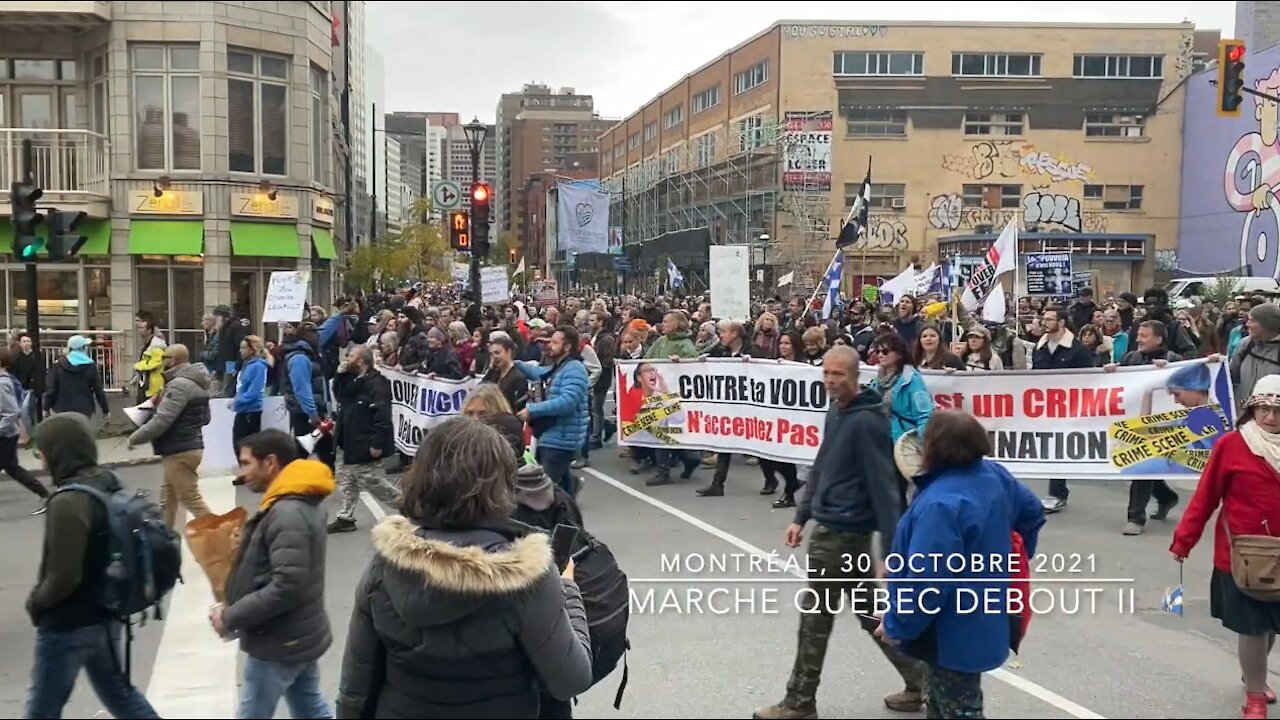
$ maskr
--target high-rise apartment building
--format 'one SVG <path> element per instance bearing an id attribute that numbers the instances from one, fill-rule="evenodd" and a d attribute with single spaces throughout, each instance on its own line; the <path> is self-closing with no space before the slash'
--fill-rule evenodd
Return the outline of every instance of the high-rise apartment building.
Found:
<path id="1" fill-rule="evenodd" d="M 369 108 L 371 103 L 369 77 L 366 55 L 366 37 L 367 9 L 365 0 L 353 0 L 344 4 L 348 20 L 349 46 L 348 50 L 351 76 L 350 107 L 353 201 L 353 246 L 370 242 L 369 230 L 371 175 L 373 159 Z"/>
<path id="2" fill-rule="evenodd" d="M 463 125 L 454 125 L 447 128 L 447 135 L 443 155 L 444 159 L 443 178 L 457 182 L 463 191 L 463 207 L 469 207 L 469 191 L 472 180 L 472 172 L 469 142 Z M 486 137 L 479 165 L 479 176 L 481 181 L 495 186 L 497 170 L 497 148 L 493 140 L 495 127 L 489 124 L 486 128 Z"/>
<path id="3" fill-rule="evenodd" d="M 429 193 L 431 185 L 438 180 L 443 179 L 444 161 L 444 147 L 447 136 L 447 130 L 444 126 L 428 125 L 426 129 L 426 161 L 425 169 L 426 181 L 423 193 Z"/>
<path id="4" fill-rule="evenodd" d="M 598 137 L 615 123 L 601 120 L 594 114 L 593 96 L 579 94 L 572 88 L 555 89 L 543 84 L 526 84 L 520 92 L 501 95 L 497 108 L 495 145 L 498 165 L 496 191 L 497 198 L 496 227 L 500 230 L 521 232 L 523 196 L 520 190 L 531 174 L 553 170 L 563 162 L 566 155 L 576 152 L 593 151 Z"/>

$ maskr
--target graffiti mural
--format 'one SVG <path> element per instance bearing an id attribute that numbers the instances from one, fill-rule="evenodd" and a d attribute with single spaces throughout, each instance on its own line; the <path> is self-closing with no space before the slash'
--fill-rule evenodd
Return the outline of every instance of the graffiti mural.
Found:
<path id="1" fill-rule="evenodd" d="M 1022 225 L 1039 225 L 1039 232 L 1079 232 L 1102 233 L 1107 231 L 1106 215 L 1096 212 L 1082 212 L 1079 198 L 1053 193 L 1044 188 L 1039 188 L 1023 196 L 1019 209 L 964 208 L 962 196 L 955 194 L 943 194 L 932 197 L 927 217 L 928 224 L 934 229 L 955 231 L 961 229 L 972 229 L 985 224 L 999 229 L 1021 214 Z"/>
<path id="2" fill-rule="evenodd" d="M 1253 275 L 1280 278 L 1280 106 L 1275 101 L 1246 95 L 1239 117 L 1230 120 L 1216 116 L 1218 90 L 1208 83 L 1216 78 L 1216 71 L 1206 71 L 1189 79 L 1184 124 L 1178 258 L 1181 269 L 1198 274 L 1218 273 L 1248 266 Z M 1246 57 L 1246 86 L 1270 95 L 1280 95 L 1280 45 Z"/>
<path id="3" fill-rule="evenodd" d="M 1049 179 L 1054 182 L 1086 182 L 1092 178 L 1092 168 L 1083 162 L 1073 161 L 1061 154 L 1057 155 L 1041 150 L 1030 144 L 1011 141 L 981 141 L 970 147 L 968 154 L 947 154 L 942 157 L 942 168 L 971 179 L 983 181 L 995 178 L 1013 179 L 1022 174 Z"/>
<path id="4" fill-rule="evenodd" d="M 849 247 L 851 252 L 865 252 L 904 251 L 908 250 L 907 227 L 898 217 L 890 215 L 871 215 L 868 219 L 868 227 L 862 238 Z"/>
<path id="5" fill-rule="evenodd" d="M 1022 206 L 1025 225 L 1035 225 L 1044 224 L 1057 225 L 1075 232 L 1080 232 L 1082 225 L 1080 199 L 1036 190 L 1024 196 Z"/>
<path id="6" fill-rule="evenodd" d="M 1154 259 L 1156 271 L 1173 272 L 1178 269 L 1178 258 L 1177 251 L 1172 249 L 1160 249 L 1156 251 Z"/>

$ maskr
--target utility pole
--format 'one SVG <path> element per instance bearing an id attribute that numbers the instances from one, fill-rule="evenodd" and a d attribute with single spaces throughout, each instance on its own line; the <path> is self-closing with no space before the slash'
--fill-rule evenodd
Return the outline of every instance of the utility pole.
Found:
<path id="1" fill-rule="evenodd" d="M 370 217 L 370 243 L 372 244 L 377 236 L 377 208 L 376 175 L 377 160 L 376 151 L 377 121 L 377 106 L 375 101 L 372 105 L 372 112 L 370 132 L 371 166 L 369 185 L 372 198 Z"/>

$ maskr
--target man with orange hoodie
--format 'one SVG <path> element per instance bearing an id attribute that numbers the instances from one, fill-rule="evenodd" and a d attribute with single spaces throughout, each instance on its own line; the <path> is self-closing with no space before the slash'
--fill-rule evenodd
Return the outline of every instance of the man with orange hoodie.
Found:
<path id="1" fill-rule="evenodd" d="M 263 495 L 258 512 L 246 523 L 233 568 L 227 581 L 225 605 L 215 605 L 209 613 L 213 629 L 224 639 L 239 638 L 241 649 L 247 656 L 237 718 L 274 718 L 279 700 L 284 696 L 294 718 L 332 718 L 331 710 L 320 690 L 318 663 L 333 641 L 324 603 L 326 528 L 322 501 L 336 490 L 333 474 L 323 462 L 299 458 L 296 438 L 277 429 L 252 434 L 240 442 L 238 482 Z"/>

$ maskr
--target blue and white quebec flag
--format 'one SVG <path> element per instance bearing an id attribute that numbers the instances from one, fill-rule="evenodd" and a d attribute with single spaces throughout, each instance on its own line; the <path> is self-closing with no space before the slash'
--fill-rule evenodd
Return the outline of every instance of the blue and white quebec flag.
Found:
<path id="1" fill-rule="evenodd" d="M 667 272 L 669 285 L 672 289 L 682 287 L 683 283 L 683 277 L 677 267 L 672 260 L 668 257 L 668 265 Z"/>
<path id="2" fill-rule="evenodd" d="M 609 248 L 609 214 L 610 194 L 594 184 L 583 182 L 563 182 L 557 186 L 558 195 L 556 224 L 557 232 L 557 251 L 588 253 L 607 253 Z"/>
<path id="3" fill-rule="evenodd" d="M 823 280 L 827 285 L 827 291 L 823 306 L 823 319 L 830 319 L 839 299 L 842 276 L 844 254 L 842 250 L 838 250 L 830 263 Z"/>

